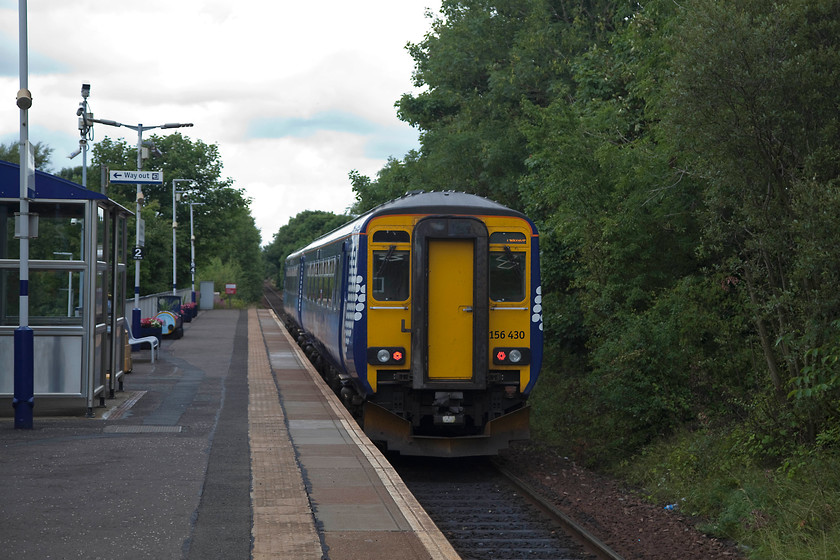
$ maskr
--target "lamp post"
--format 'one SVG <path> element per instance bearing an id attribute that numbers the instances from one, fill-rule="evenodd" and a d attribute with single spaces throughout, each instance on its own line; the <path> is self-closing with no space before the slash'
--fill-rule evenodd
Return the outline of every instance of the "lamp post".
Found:
<path id="1" fill-rule="evenodd" d="M 191 275 L 191 302 L 196 303 L 195 282 L 195 239 L 193 221 L 193 207 L 197 205 L 202 205 L 205 203 L 189 203 L 190 209 L 190 233 L 191 255 L 190 267 Z"/>
<path id="2" fill-rule="evenodd" d="M 30 163 L 30 149 L 28 131 L 28 110 L 32 104 L 32 95 L 28 88 L 28 44 L 27 21 L 27 0 L 19 0 L 19 64 L 20 86 L 15 103 L 20 110 L 20 138 L 19 231 L 20 247 L 19 266 L 19 327 L 14 334 L 14 389 L 13 404 L 15 417 L 14 424 L 15 429 L 33 429 L 34 390 L 34 333 L 29 326 L 29 239 L 30 235 L 29 220 L 29 168 L 31 163 L 34 171 L 34 161 Z"/>
<path id="3" fill-rule="evenodd" d="M 138 135 L 137 146 L 137 170 L 140 171 L 142 167 L 142 135 L 144 130 L 149 130 L 158 128 L 163 129 L 168 129 L 186 127 L 192 127 L 193 123 L 168 123 L 160 125 L 145 126 L 141 124 L 136 125 L 126 125 L 117 121 L 102 119 L 95 119 L 91 118 L 92 122 L 103 124 L 110 126 L 119 127 L 125 126 L 127 128 L 137 131 Z M 139 306 L 140 288 L 140 261 L 135 259 L 135 273 L 134 302 L 135 306 L 132 312 L 132 333 L 140 333 L 140 310 Z M 143 195 L 140 182 L 136 186 L 136 216 L 135 220 L 136 224 L 136 246 L 139 246 L 141 213 L 141 207 L 143 200 Z"/>
<path id="4" fill-rule="evenodd" d="M 185 193 L 188 191 L 180 191 L 176 190 L 176 183 L 181 182 L 186 182 L 191 183 L 194 181 L 187 179 L 174 179 L 172 182 L 172 260 L 173 264 L 172 273 L 172 285 L 173 295 L 177 295 L 176 268 L 176 232 L 177 228 L 176 209 L 176 195 Z"/>
<path id="5" fill-rule="evenodd" d="M 90 84 L 83 83 L 81 90 L 82 100 L 76 113 L 79 118 L 78 125 L 81 137 L 79 141 L 79 149 L 70 154 L 67 158 L 72 159 L 81 153 L 82 155 L 82 186 L 87 189 L 87 155 L 88 141 L 93 140 L 92 133 L 93 115 L 89 110 L 87 100 L 90 94 Z"/>

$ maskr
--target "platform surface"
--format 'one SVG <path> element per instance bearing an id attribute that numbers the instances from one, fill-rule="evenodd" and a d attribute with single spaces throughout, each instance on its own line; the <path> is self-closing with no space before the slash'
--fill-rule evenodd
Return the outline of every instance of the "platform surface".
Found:
<path id="1" fill-rule="evenodd" d="M 133 372 L 126 375 L 123 389 L 90 419 L 81 412 L 58 417 L 43 417 L 36 415 L 33 430 L 14 430 L 12 418 L 0 418 L 0 478 L 3 482 L 3 498 L 0 502 L 0 558 L 76 559 L 313 559 L 348 560 L 459 558 L 376 448 L 365 437 L 268 310 L 207 310 L 186 326 L 182 340 L 164 340 L 158 361 L 151 365 L 148 350 L 133 353 Z"/>

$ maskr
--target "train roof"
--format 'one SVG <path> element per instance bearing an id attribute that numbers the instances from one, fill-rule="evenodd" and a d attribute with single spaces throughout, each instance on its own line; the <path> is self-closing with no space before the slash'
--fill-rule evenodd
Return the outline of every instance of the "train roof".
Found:
<path id="1" fill-rule="evenodd" d="M 415 191 L 381 205 L 356 218 L 289 255 L 289 258 L 322 246 L 338 239 L 345 237 L 355 231 L 360 231 L 366 228 L 366 224 L 373 218 L 385 215 L 407 214 L 470 215 L 499 215 L 520 217 L 531 223 L 525 215 L 501 204 L 474 194 L 452 191 L 437 191 L 431 192 Z"/>
<path id="2" fill-rule="evenodd" d="M 525 218 L 523 214 L 494 201 L 469 193 L 450 191 L 434 192 L 416 192 L 408 193 L 402 197 L 383 204 L 375 208 L 361 218 L 371 218 L 382 215 L 391 214 L 469 214 L 492 215 L 510 215 Z"/>

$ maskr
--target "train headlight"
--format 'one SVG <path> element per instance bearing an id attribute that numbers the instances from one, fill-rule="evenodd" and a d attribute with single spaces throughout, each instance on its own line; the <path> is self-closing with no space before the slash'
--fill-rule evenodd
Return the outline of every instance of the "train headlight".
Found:
<path id="1" fill-rule="evenodd" d="M 530 364 L 530 348 L 513 348 L 507 347 L 497 348 L 499 347 L 493 349 L 493 363 L 496 365 L 511 365 L 522 366 Z"/>
<path id="2" fill-rule="evenodd" d="M 367 349 L 367 362 L 371 365 L 403 365 L 405 362 L 405 349 L 402 347 L 371 347 Z"/>

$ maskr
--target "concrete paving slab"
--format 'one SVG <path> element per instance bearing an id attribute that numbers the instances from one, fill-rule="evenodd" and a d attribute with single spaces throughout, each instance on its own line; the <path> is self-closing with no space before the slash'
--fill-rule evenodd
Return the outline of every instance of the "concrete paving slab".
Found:
<path id="1" fill-rule="evenodd" d="M 317 506 L 315 514 L 327 532 L 345 531 L 390 531 L 409 530 L 408 524 L 404 523 L 400 526 L 381 502 L 374 504 L 321 504 Z"/>

